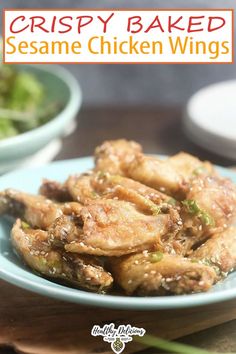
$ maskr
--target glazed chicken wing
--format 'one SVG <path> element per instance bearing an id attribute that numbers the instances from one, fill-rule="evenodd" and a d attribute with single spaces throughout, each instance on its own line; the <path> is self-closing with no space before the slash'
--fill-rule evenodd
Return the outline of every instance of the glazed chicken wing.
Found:
<path id="1" fill-rule="evenodd" d="M 229 179 L 213 176 L 198 177 L 192 181 L 191 187 L 186 199 L 183 203 L 182 217 L 184 221 L 184 228 L 189 231 L 189 233 L 194 235 L 198 234 L 199 238 L 208 236 L 217 232 L 222 231 L 230 225 L 236 216 L 236 187 Z"/>
<path id="2" fill-rule="evenodd" d="M 0 214 L 6 214 L 14 217 L 18 217 L 23 219 L 33 227 L 36 227 L 44 230 L 48 228 L 56 218 L 62 215 L 62 210 L 54 203 L 50 200 L 45 198 L 42 196 L 37 196 L 29 194 L 19 191 L 11 189 L 8 189 L 0 193 Z"/>
<path id="3" fill-rule="evenodd" d="M 67 253 L 57 249 L 52 249 L 48 242 L 48 232 L 41 230 L 37 230 L 31 229 L 19 219 L 18 219 L 12 229 L 11 239 L 14 247 L 18 254 L 22 257 L 26 264 L 34 270 L 47 277 L 60 279 L 72 285 L 96 292 L 103 292 L 107 290 L 111 287 L 113 280 L 111 274 L 104 270 L 100 261 L 93 257 L 85 256 L 81 256 L 74 254 Z"/>
<path id="4" fill-rule="evenodd" d="M 147 156 L 139 154 L 132 160 L 130 164 L 126 166 L 126 175 L 131 178 L 140 182 L 155 189 L 159 190 L 169 195 L 177 196 L 180 194 L 182 195 L 184 188 L 184 180 L 181 175 L 177 172 L 174 167 L 165 160 L 161 160 L 155 157 Z"/>
<path id="5" fill-rule="evenodd" d="M 78 175 L 70 176 L 64 184 L 63 187 L 74 201 L 79 201 L 84 204 L 85 204 L 91 200 L 102 199 L 117 199 L 130 202 L 135 204 L 136 208 L 145 212 L 152 214 L 156 214 L 161 211 L 166 213 L 171 212 L 173 216 L 175 215 L 177 225 L 180 219 L 177 211 L 178 207 L 177 201 L 162 193 L 154 189 L 140 183 L 129 178 L 117 175 L 111 175 L 110 173 L 98 172 L 96 173 L 89 173 Z M 53 181 L 46 181 L 46 182 L 53 186 Z M 48 188 L 43 188 L 41 188 L 48 191 Z"/>
<path id="6" fill-rule="evenodd" d="M 66 181 L 64 185 L 72 199 L 75 201 L 78 201 L 83 204 L 92 199 L 92 200 L 97 198 L 99 196 L 92 185 L 93 177 L 92 173 L 85 173 L 85 174 L 70 176 Z"/>
<path id="7" fill-rule="evenodd" d="M 1 193 L 0 194 L 0 214 L 6 214 L 15 218 L 21 218 L 31 226 L 31 227 L 45 230 L 49 228 L 56 219 L 63 215 L 67 215 L 73 217 L 79 215 L 82 205 L 76 202 L 68 202 L 61 204 L 57 204 L 46 198 L 42 196 L 28 194 L 12 189 L 8 189 Z"/>
<path id="8" fill-rule="evenodd" d="M 188 190 L 189 182 L 197 175 L 206 175 L 213 174 L 214 170 L 211 164 L 207 162 L 203 162 L 191 155 L 184 153 L 180 153 L 168 159 L 161 160 L 156 157 L 147 156 L 143 154 L 137 154 L 136 156 L 126 168 L 126 172 L 129 177 L 140 182 L 165 193 L 174 196 L 178 199 L 182 199 Z"/>
<path id="9" fill-rule="evenodd" d="M 137 205 L 138 204 L 155 205 L 159 206 L 170 201 L 170 197 L 158 191 L 143 184 L 126 177 L 117 175 L 112 175 L 109 173 L 98 173 L 93 176 L 92 181 L 92 185 L 95 191 L 101 196 L 111 198 L 117 198 L 121 200 L 126 200 L 132 202 Z"/>
<path id="10" fill-rule="evenodd" d="M 126 165 L 130 163 L 136 154 L 142 152 L 142 147 L 137 143 L 133 141 L 129 141 L 122 139 L 118 140 L 106 141 L 100 146 L 97 147 L 95 151 L 95 171 L 105 171 L 113 174 L 124 175 L 123 169 Z"/>
<path id="11" fill-rule="evenodd" d="M 175 237 L 173 241 L 173 248 L 177 254 L 181 254 L 185 256 L 189 255 L 210 237 L 216 233 L 221 232 L 231 225 L 236 215 L 236 198 L 235 185 L 229 180 L 214 176 L 201 176 L 192 179 L 186 201 L 182 201 L 182 207 L 180 213 L 181 218 L 183 222 L 183 227 Z"/>
<path id="12" fill-rule="evenodd" d="M 218 272 L 219 276 L 224 276 L 236 269 L 236 227 L 230 227 L 223 232 L 214 235 L 196 250 L 191 254 L 191 259 L 202 262 L 203 264 L 207 264 L 213 266 Z"/>
<path id="13" fill-rule="evenodd" d="M 163 247 L 161 237 L 167 233 L 176 232 L 176 226 L 171 218 L 170 214 L 146 215 L 137 210 L 133 204 L 124 201 L 104 199 L 105 200 L 91 201 L 81 209 L 80 216 L 80 220 L 77 228 L 79 232 L 70 234 L 65 237 L 58 237 L 55 241 L 55 233 L 52 233 L 54 236 L 53 242 L 64 242 L 66 251 L 78 253 L 84 253 L 103 256 L 118 256 L 154 247 Z M 75 234 L 75 238 L 70 238 L 74 236 Z"/>
<path id="14" fill-rule="evenodd" d="M 198 159 L 198 158 L 194 156 L 184 152 L 181 152 L 177 154 L 170 157 L 166 160 L 175 170 L 177 172 L 184 178 L 186 184 L 187 183 L 193 178 L 197 176 L 211 175 L 215 175 L 216 173 L 213 166 L 210 162 L 206 161 L 202 161 Z"/>
<path id="15" fill-rule="evenodd" d="M 44 180 L 39 190 L 40 194 L 47 198 L 52 199 L 59 202 L 63 201 L 74 201 L 79 202 L 83 204 L 91 199 L 95 199 L 99 196 L 95 191 L 91 183 L 94 178 L 92 174 L 88 172 L 82 174 L 69 176 L 67 180 L 63 184 L 56 181 L 48 180 Z"/>
<path id="16" fill-rule="evenodd" d="M 96 170 L 106 171 L 116 175 L 123 175 L 131 178 L 155 189 L 162 191 L 169 195 L 175 196 L 179 199 L 184 198 L 189 182 L 194 176 L 204 174 L 213 174 L 214 170 L 211 164 L 207 162 L 203 162 L 191 155 L 184 153 L 180 153 L 168 159 L 162 160 L 156 157 L 144 155 L 140 147 L 133 148 L 134 144 L 124 140 L 115 140 L 113 141 L 106 142 L 96 149 Z"/>
<path id="17" fill-rule="evenodd" d="M 144 296 L 151 295 L 180 294 L 185 294 L 206 291 L 211 287 L 216 280 L 217 277 L 214 269 L 203 264 L 193 263 L 189 260 L 180 256 L 164 254 L 160 252 L 150 252 L 144 251 L 144 252 L 111 260 L 111 268 L 115 281 L 124 289 L 127 294 L 135 294 Z"/>

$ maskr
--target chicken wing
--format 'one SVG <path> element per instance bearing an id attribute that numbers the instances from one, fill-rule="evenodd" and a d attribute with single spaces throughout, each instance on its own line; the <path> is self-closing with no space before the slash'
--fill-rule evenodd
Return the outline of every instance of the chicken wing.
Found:
<path id="1" fill-rule="evenodd" d="M 33 227 L 36 227 L 44 230 L 48 228 L 56 218 L 62 215 L 62 211 L 58 205 L 47 199 L 42 196 L 34 195 L 29 194 L 12 189 L 8 189 L 0 193 L 0 214 L 7 214 L 14 217 L 18 217 L 23 219 Z"/>
<path id="2" fill-rule="evenodd" d="M 92 200 L 98 198 L 99 194 L 97 193 L 92 185 L 92 182 L 94 178 L 92 174 L 93 173 L 85 173 L 83 174 L 70 176 L 66 181 L 64 185 L 72 199 L 79 202 L 83 204 L 92 199 Z"/>
<path id="3" fill-rule="evenodd" d="M 113 174 L 124 175 L 123 168 L 127 166 L 137 153 L 142 152 L 142 147 L 137 143 L 133 141 L 129 141 L 122 139 L 118 140 L 106 141 L 100 146 L 95 149 L 95 171 L 105 171 Z"/>
<path id="4" fill-rule="evenodd" d="M 126 174 L 131 178 L 167 194 L 175 196 L 178 199 L 182 199 L 186 194 L 190 181 L 197 175 L 210 175 L 214 173 L 214 170 L 211 164 L 207 162 L 203 162 L 191 155 L 184 153 L 180 153 L 168 159 L 161 160 L 156 157 L 147 156 L 143 154 L 137 154 L 130 164 L 126 168 Z"/>
<path id="5" fill-rule="evenodd" d="M 236 186 L 228 179 L 214 176 L 207 176 L 203 177 L 200 177 L 193 180 L 186 200 L 182 202 L 183 206 L 181 215 L 184 222 L 184 229 L 189 231 L 188 232 L 193 235 L 198 234 L 200 239 L 211 235 L 217 232 L 221 232 L 231 224 L 236 215 Z"/>
<path id="6" fill-rule="evenodd" d="M 192 253 L 191 258 L 193 260 L 202 262 L 203 264 L 207 264 L 212 266 L 216 269 L 218 274 L 222 277 L 226 275 L 236 269 L 236 227 L 230 227 L 221 233 L 218 233 L 214 235 L 202 245 Z"/>
<path id="7" fill-rule="evenodd" d="M 100 196 L 104 197 L 113 198 L 117 198 L 121 200 L 126 200 L 132 202 L 137 205 L 139 204 L 154 205 L 161 205 L 164 203 L 170 203 L 170 197 L 158 191 L 143 184 L 133 180 L 129 178 L 118 175 L 112 175 L 109 173 L 100 172 L 92 176 L 91 184 L 95 190 Z M 170 205 L 174 205 L 172 198 Z"/>
<path id="8" fill-rule="evenodd" d="M 194 176 L 203 174 L 210 175 L 215 173 L 212 165 L 207 162 L 203 162 L 191 155 L 182 152 L 170 158 L 163 160 L 155 157 L 144 155 L 140 146 L 133 142 L 131 143 L 124 140 L 117 140 L 106 142 L 96 149 L 96 171 L 100 170 L 108 172 L 112 174 L 124 175 L 160 191 L 164 192 L 169 195 L 177 197 L 179 199 L 184 198 L 185 194 L 188 189 L 188 184 Z M 135 149 L 133 144 L 136 144 Z"/>
<path id="9" fill-rule="evenodd" d="M 66 237 L 62 236 L 60 232 L 56 233 L 52 231 L 53 241 L 58 243 L 62 242 L 65 246 L 66 251 L 78 253 L 84 253 L 96 255 L 111 256 L 118 256 L 154 247 L 158 247 L 163 248 L 161 237 L 168 233 L 176 232 L 176 227 L 178 227 L 169 214 L 147 215 L 137 210 L 133 204 L 124 201 L 104 199 L 105 200 L 91 201 L 81 209 L 80 216 L 77 222 L 77 232 L 67 233 Z M 61 224 L 59 229 L 64 229 Z"/>
<path id="10" fill-rule="evenodd" d="M 152 252 L 144 251 L 144 252 L 119 258 L 114 258 L 110 261 L 111 265 L 111 270 L 115 280 L 129 295 L 134 294 L 145 296 L 150 295 L 181 294 L 195 293 L 209 290 L 217 278 L 216 274 L 213 268 L 202 264 L 194 263 L 187 259 L 179 256 L 164 254 L 160 252 Z"/>
<path id="11" fill-rule="evenodd" d="M 184 189 L 184 180 L 183 178 L 167 160 L 161 160 L 155 157 L 147 156 L 142 154 L 138 154 L 126 167 L 125 171 L 127 176 L 148 186 L 161 191 L 169 195 L 177 197 L 182 196 Z"/>
<path id="12" fill-rule="evenodd" d="M 0 214 L 6 214 L 14 217 L 15 218 L 20 218 L 27 222 L 30 226 L 34 228 L 38 228 L 44 230 L 48 229 L 55 220 L 62 215 L 75 216 L 79 215 L 81 209 L 81 205 L 76 202 L 69 202 L 61 204 L 57 204 L 46 198 L 42 196 L 37 195 L 33 195 L 15 190 L 11 189 L 8 189 L 0 193 Z"/>
<path id="13" fill-rule="evenodd" d="M 117 175 L 111 175 L 110 173 L 98 172 L 96 173 L 89 173 L 78 175 L 70 176 L 64 184 L 63 190 L 66 190 L 73 200 L 79 201 L 84 204 L 85 204 L 91 200 L 101 199 L 117 199 L 132 202 L 140 210 L 155 214 L 162 210 L 167 212 L 171 209 L 175 209 L 176 217 L 179 218 L 177 211 L 179 205 L 176 200 L 156 190 L 131 179 Z M 176 219 L 176 223 L 180 219 Z M 52 180 L 51 184 L 53 184 Z"/>
<path id="14" fill-rule="evenodd" d="M 198 158 L 194 156 L 184 152 L 181 152 L 177 154 L 170 157 L 166 160 L 170 165 L 174 167 L 175 171 L 179 173 L 184 179 L 186 184 L 187 183 L 193 178 L 197 176 L 212 175 L 216 175 L 216 172 L 213 166 L 210 162 L 206 161 L 202 161 L 198 159 Z"/>
<path id="15" fill-rule="evenodd" d="M 52 249 L 48 241 L 48 232 L 41 230 L 37 230 L 31 229 L 19 219 L 18 219 L 13 227 L 11 235 L 12 244 L 17 252 L 23 259 L 28 266 L 34 270 L 45 276 L 62 280 L 77 287 L 81 287 L 88 290 L 96 292 L 105 292 L 112 286 L 113 279 L 110 273 L 105 271 L 101 262 L 94 257 L 83 256 L 67 253 L 57 249 Z"/>

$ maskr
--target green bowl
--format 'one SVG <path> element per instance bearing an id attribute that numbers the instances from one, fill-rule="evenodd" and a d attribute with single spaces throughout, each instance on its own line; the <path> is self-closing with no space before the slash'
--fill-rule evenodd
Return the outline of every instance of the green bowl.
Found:
<path id="1" fill-rule="evenodd" d="M 47 90 L 47 100 L 63 102 L 63 107 L 59 113 L 47 123 L 33 130 L 0 141 L 0 162 L 1 170 L 6 166 L 11 166 L 11 169 L 20 164 L 20 162 L 32 156 L 46 146 L 52 141 L 62 136 L 75 118 L 81 106 L 82 96 L 80 86 L 74 77 L 63 67 L 56 65 L 19 65 L 19 70 L 24 70 L 33 73 L 46 88 Z"/>

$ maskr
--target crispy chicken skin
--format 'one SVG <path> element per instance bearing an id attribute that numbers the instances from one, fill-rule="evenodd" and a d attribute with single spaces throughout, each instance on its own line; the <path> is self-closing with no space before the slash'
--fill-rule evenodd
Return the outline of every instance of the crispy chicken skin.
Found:
<path id="1" fill-rule="evenodd" d="M 65 183 L 69 193 L 74 201 L 79 201 L 84 204 L 90 200 L 95 200 L 99 198 L 126 200 L 133 203 L 143 209 L 153 209 L 153 211 L 157 211 L 156 205 L 157 206 L 173 207 L 173 199 L 163 193 L 160 192 L 145 185 L 131 179 L 118 175 L 112 175 L 109 173 L 97 172 L 99 173 L 84 174 L 77 176 L 70 176 Z"/>
<path id="2" fill-rule="evenodd" d="M 142 152 L 142 147 L 137 143 L 133 141 L 128 141 L 124 139 L 119 139 L 121 140 L 106 141 L 95 149 L 95 171 L 105 171 L 114 174 L 122 175 L 124 174 L 123 170 L 126 166 L 133 159 L 135 155 Z"/>
<path id="3" fill-rule="evenodd" d="M 30 229 L 27 225 L 25 228 L 23 223 L 18 218 L 12 230 L 11 237 L 13 245 L 18 254 L 22 257 L 26 264 L 34 270 L 47 277 L 60 279 L 77 287 L 81 287 L 88 290 L 98 292 L 103 292 L 107 290 L 111 287 L 113 280 L 111 274 L 105 271 L 98 260 L 90 257 L 67 253 L 57 249 L 52 249 L 48 242 L 48 235 L 47 231 Z"/>
<path id="4" fill-rule="evenodd" d="M 216 280 L 217 276 L 213 268 L 207 266 L 202 264 L 194 263 L 187 259 L 179 256 L 173 255 L 163 254 L 159 252 L 150 252 L 144 251 L 144 252 L 119 258 L 111 259 L 111 270 L 115 280 L 125 291 L 128 295 L 135 294 L 144 296 L 151 295 L 180 294 L 186 294 L 207 291 L 213 284 Z"/>
<path id="5" fill-rule="evenodd" d="M 74 201 L 79 202 L 84 204 L 88 200 L 92 199 L 96 199 L 96 194 L 91 184 L 92 178 L 92 173 L 82 173 L 84 174 L 73 175 L 69 176 L 67 180 L 63 184 L 56 181 L 50 180 L 43 180 L 39 190 L 39 193 L 47 198 L 51 199 L 58 202 L 63 202 Z"/>
<path id="6" fill-rule="evenodd" d="M 220 275 L 223 276 L 227 275 L 231 271 L 235 270 L 236 266 L 236 227 L 230 227 L 223 232 L 214 235 L 197 249 L 192 253 L 191 258 L 193 260 L 199 261 L 203 263 L 203 264 L 207 264 L 215 267 Z"/>
<path id="7" fill-rule="evenodd" d="M 54 203 L 50 200 L 45 198 L 42 196 L 28 194 L 23 192 L 12 189 L 8 189 L 0 193 L 0 214 L 7 214 L 14 217 L 19 217 L 23 219 L 33 227 L 36 227 L 44 230 L 48 228 L 56 218 L 62 215 L 62 210 Z"/>
<path id="8" fill-rule="evenodd" d="M 182 202 L 182 207 L 180 211 L 180 215 L 183 222 L 183 227 L 175 237 L 172 244 L 173 248 L 177 254 L 181 254 L 185 256 L 191 255 L 194 249 L 198 247 L 214 234 L 221 232 L 228 228 L 233 222 L 236 216 L 236 194 L 235 185 L 230 180 L 215 176 L 209 176 L 203 175 L 200 177 L 196 177 L 191 181 L 189 191 L 186 197 L 187 199 Z"/>
<path id="9" fill-rule="evenodd" d="M 12 189 L 8 189 L 0 193 L 0 214 L 6 214 L 11 216 L 15 218 L 21 218 L 31 226 L 34 228 L 38 228 L 44 230 L 48 229 L 51 225 L 56 219 L 64 214 L 73 216 L 75 215 L 79 215 L 82 205 L 76 202 L 68 202 L 61 204 L 57 204 L 50 200 L 42 196 L 37 195 L 33 195 Z"/>
<path id="10" fill-rule="evenodd" d="M 161 191 L 169 195 L 177 196 L 183 194 L 184 188 L 184 180 L 182 177 L 175 169 L 167 160 L 161 160 L 155 157 L 147 156 L 142 154 L 138 154 L 126 167 L 125 171 L 127 176 L 148 186 Z"/>
<path id="11" fill-rule="evenodd" d="M 83 231 L 82 230 L 83 223 L 81 217 L 79 216 L 63 215 L 55 219 L 55 220 L 48 229 L 48 237 L 49 243 L 55 247 L 62 248 L 64 248 L 64 245 L 68 243 L 74 242 L 78 242 L 79 241 Z"/>
<path id="12" fill-rule="evenodd" d="M 137 154 L 126 169 L 126 174 L 131 178 L 169 195 L 175 196 L 178 199 L 183 199 L 187 192 L 189 184 L 193 178 L 199 175 L 210 175 L 215 174 L 214 169 L 209 162 L 202 162 L 197 158 L 186 153 L 181 152 L 165 160 L 161 160 L 156 157 L 147 156 L 143 154 Z"/>
<path id="13" fill-rule="evenodd" d="M 99 172 L 93 176 L 92 181 L 92 185 L 95 191 L 101 195 L 110 198 L 114 198 L 116 197 L 121 200 L 126 200 L 134 203 L 139 202 L 144 198 L 146 202 L 143 202 L 147 205 L 149 201 L 156 205 L 160 205 L 164 203 L 168 203 L 170 201 L 170 197 L 158 191 L 143 184 L 133 180 L 129 178 L 118 175 L 112 175 L 109 173 L 101 173 Z"/>
<path id="14" fill-rule="evenodd" d="M 175 231 L 176 226 L 169 214 L 146 215 L 137 210 L 131 203 L 117 200 L 108 200 L 90 201 L 87 205 L 82 208 L 80 213 L 81 221 L 81 233 L 78 240 L 73 240 L 69 243 L 65 242 L 65 250 L 71 252 L 91 254 L 101 256 L 119 256 L 130 253 L 152 248 L 162 244 L 161 237 L 167 233 Z"/>
<path id="15" fill-rule="evenodd" d="M 194 176 L 203 174 L 208 175 L 215 174 L 213 166 L 208 162 L 202 162 L 197 158 L 187 153 L 181 152 L 165 160 L 161 160 L 156 157 L 147 156 L 143 154 L 141 147 L 137 143 L 124 140 L 114 140 L 105 142 L 95 150 L 95 166 L 96 171 L 105 171 L 115 175 L 123 175 L 131 178 L 153 188 L 164 192 L 169 195 L 173 195 L 181 199 L 185 194 L 189 182 Z"/>
<path id="16" fill-rule="evenodd" d="M 66 189 L 67 189 L 69 194 L 74 201 L 77 201 L 83 204 L 92 199 L 95 199 L 99 197 L 92 185 L 93 176 L 92 173 L 83 173 L 85 174 L 71 176 L 66 180 L 65 185 Z"/>
<path id="17" fill-rule="evenodd" d="M 183 207 L 181 215 L 184 221 L 184 229 L 189 231 L 188 232 L 193 235 L 199 234 L 198 235 L 200 239 L 222 231 L 230 225 L 236 216 L 236 187 L 229 179 L 213 176 L 197 177 L 192 181 L 190 189 L 185 201 L 183 203 Z"/>
<path id="18" fill-rule="evenodd" d="M 216 173 L 213 166 L 210 162 L 206 161 L 202 161 L 200 160 L 196 157 L 184 152 L 181 152 L 177 154 L 170 157 L 166 160 L 175 170 L 177 172 L 184 178 L 185 182 L 186 183 L 187 183 L 193 178 L 197 176 L 212 175 L 216 175 Z"/>

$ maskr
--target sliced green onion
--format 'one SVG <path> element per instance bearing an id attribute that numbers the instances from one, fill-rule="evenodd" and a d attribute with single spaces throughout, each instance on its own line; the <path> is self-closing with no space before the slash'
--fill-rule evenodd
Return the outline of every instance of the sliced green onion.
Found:
<path id="1" fill-rule="evenodd" d="M 164 350 L 168 353 L 183 354 L 218 354 L 214 352 L 210 352 L 206 350 L 197 348 L 192 346 L 176 342 L 170 341 L 164 339 L 149 335 L 146 335 L 142 337 L 138 337 L 136 336 L 134 337 L 134 341 L 135 341 L 148 346 Z"/>
<path id="2" fill-rule="evenodd" d="M 198 167 L 194 170 L 193 171 L 193 175 L 198 176 L 202 174 L 207 172 L 206 168 L 204 166 L 200 166 Z"/>
<path id="3" fill-rule="evenodd" d="M 149 258 L 151 263 L 155 263 L 160 262 L 163 258 L 163 253 L 159 251 L 158 251 L 151 253 L 149 256 Z"/>
<path id="4" fill-rule="evenodd" d="M 197 202 L 194 200 L 185 200 L 181 202 L 186 208 L 188 213 L 198 216 L 204 225 L 209 226 L 214 226 L 215 224 L 214 218 L 209 214 L 198 206 Z"/>
<path id="5" fill-rule="evenodd" d="M 169 204 L 175 206 L 177 203 L 176 199 L 172 198 L 171 198 L 166 202 Z"/>
<path id="6" fill-rule="evenodd" d="M 27 229 L 30 228 L 30 225 L 27 223 L 23 221 L 22 220 L 21 225 L 23 229 Z"/>
<path id="7" fill-rule="evenodd" d="M 200 212 L 200 209 L 195 200 L 186 200 L 182 201 L 182 203 L 186 208 L 188 212 L 195 215 L 199 212 Z"/>

